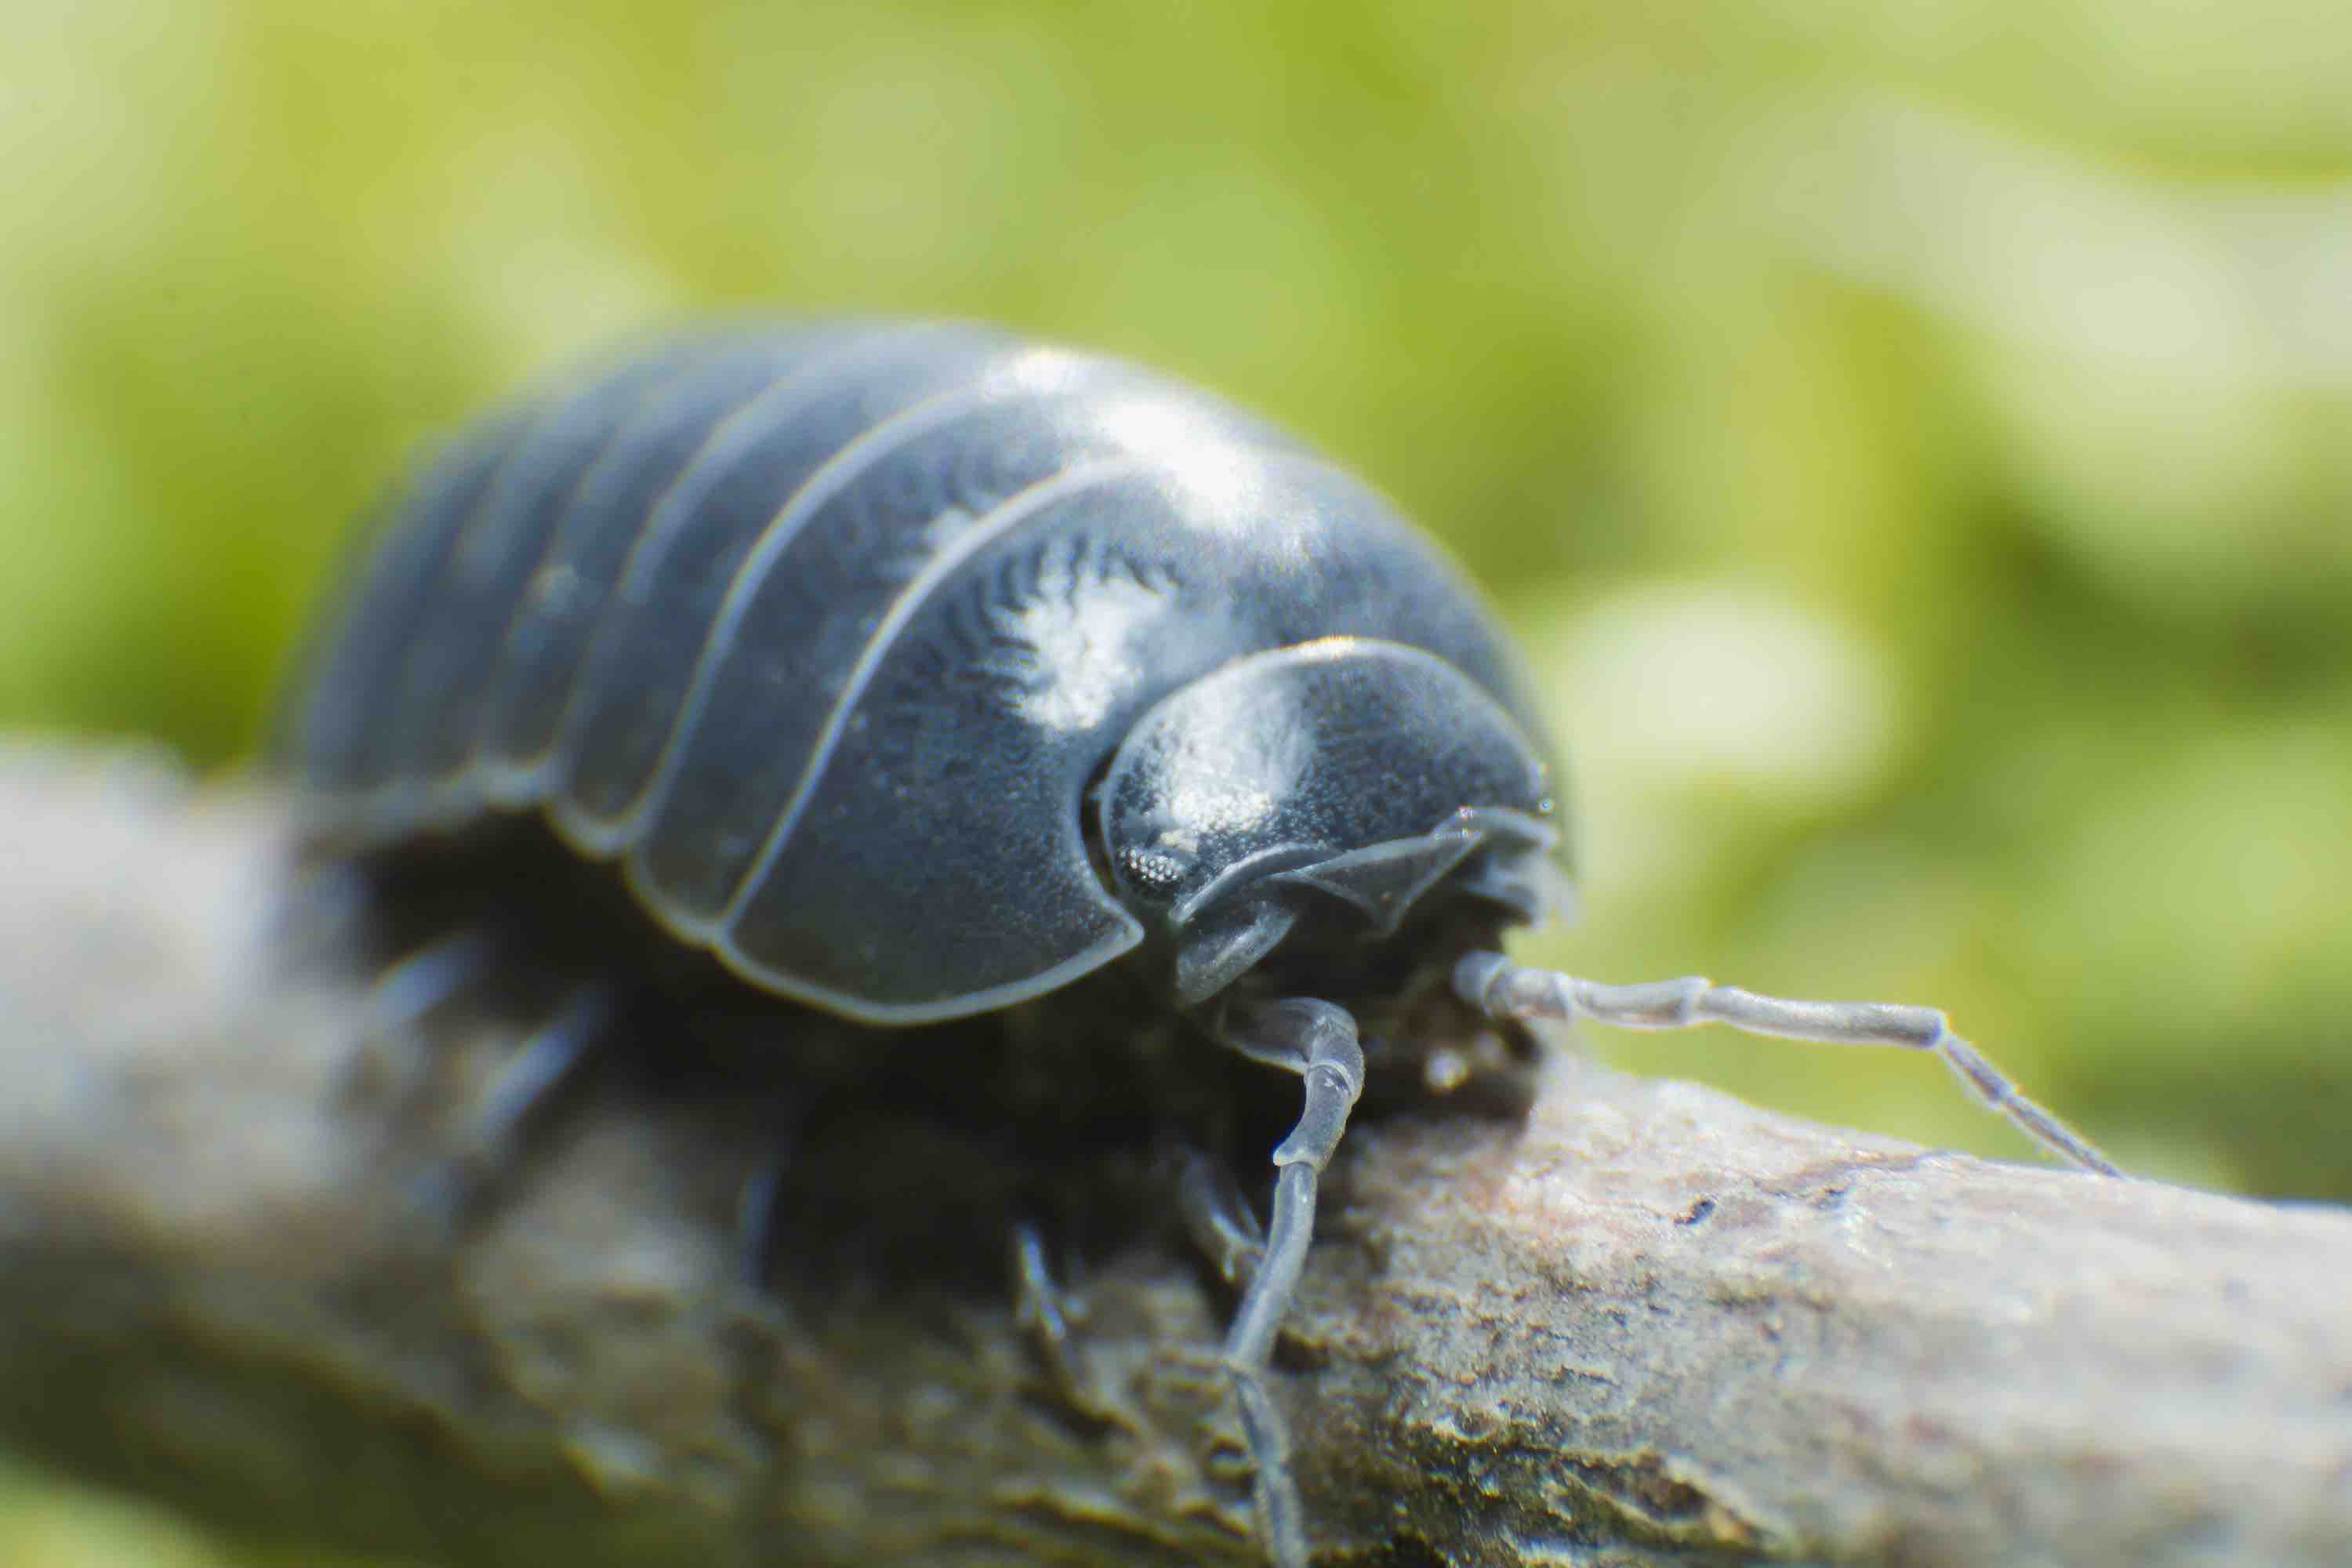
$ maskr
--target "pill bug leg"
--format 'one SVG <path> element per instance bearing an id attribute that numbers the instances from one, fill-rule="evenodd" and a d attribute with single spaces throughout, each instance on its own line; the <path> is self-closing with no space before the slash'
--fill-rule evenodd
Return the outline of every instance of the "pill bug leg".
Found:
<path id="1" fill-rule="evenodd" d="M 756 1294 L 764 1289 L 776 1243 L 782 1197 L 791 1162 L 791 1140 L 783 1140 L 774 1152 L 743 1180 L 737 1194 L 733 1231 L 736 1280 L 746 1290 Z"/>
<path id="2" fill-rule="evenodd" d="M 2123 1173 L 2102 1152 L 2051 1113 L 2021 1093 L 2012 1082 L 1949 1026 L 1945 1015 L 1927 1007 L 1880 1003 L 1806 1001 L 1759 994 L 1693 976 L 1629 985 L 1612 985 L 1517 964 L 1493 952 L 1472 952 L 1458 962 L 1453 977 L 1456 993 L 1493 1016 L 1565 1019 L 1580 1016 L 1631 1029 L 1667 1029 L 1720 1022 L 1749 1033 L 1835 1044 L 1888 1045 L 1932 1052 L 1979 1099 L 2049 1152 L 2082 1168 L 2110 1176 Z"/>
<path id="3" fill-rule="evenodd" d="M 755 1294 L 764 1290 L 784 1232 L 784 1201 L 788 1182 L 808 1120 L 807 1106 L 799 1104 L 784 1118 L 767 1155 L 743 1181 L 738 1190 L 734 1223 L 734 1247 L 737 1279 L 745 1289 Z"/>
<path id="4" fill-rule="evenodd" d="M 603 986 L 584 985 L 574 988 L 555 1014 L 524 1040 L 499 1070 L 488 1088 L 471 1109 L 451 1151 L 426 1172 L 416 1190 L 417 1198 L 430 1210 L 453 1224 L 471 1216 L 489 1188 L 510 1168 L 529 1124 L 578 1077 L 610 1023 L 614 1003 Z"/>
<path id="5" fill-rule="evenodd" d="M 367 1037 L 378 1042 L 408 1031 L 488 969 L 499 948 L 497 939 L 485 930 L 468 928 L 437 939 L 383 970 L 373 984 L 366 1005 Z"/>
<path id="6" fill-rule="evenodd" d="M 1080 1315 L 1068 1293 L 1055 1281 L 1038 1225 L 1025 1219 L 1013 1225 L 1010 1237 L 1011 1261 L 1016 1287 L 1016 1322 L 1029 1338 L 1057 1401 L 1066 1412 L 1091 1426 L 1108 1426 L 1116 1422 L 1091 1392 L 1073 1322 Z"/>
<path id="7" fill-rule="evenodd" d="M 433 1054 L 418 1048 L 415 1034 L 426 1020 L 467 989 L 490 974 L 502 950 L 499 939 L 486 929 L 468 927 L 442 935 L 380 970 L 369 989 L 355 1048 L 342 1069 L 335 1092 L 343 1100 L 386 1098 L 397 1102 L 409 1100 L 422 1091 Z"/>
<path id="8" fill-rule="evenodd" d="M 1305 1079 L 1305 1108 L 1294 1130 L 1272 1154 L 1278 1172 L 1263 1256 L 1245 1290 L 1220 1356 L 1240 1409 L 1244 1436 L 1255 1469 L 1255 1499 L 1262 1537 L 1277 1568 L 1307 1568 L 1308 1558 L 1304 1514 L 1289 1463 L 1288 1435 L 1264 1381 L 1276 1335 L 1292 1299 L 1312 1235 L 1318 1176 L 1337 1147 L 1363 1081 L 1363 1059 L 1354 1019 L 1336 1005 L 1307 998 L 1235 1004 L 1224 1009 L 1217 1033 L 1225 1045 L 1254 1059 L 1299 1073 Z"/>
<path id="9" fill-rule="evenodd" d="M 1265 1231 L 1227 1167 L 1197 1149 L 1186 1149 L 1177 1157 L 1176 1191 L 1178 1216 L 1192 1240 L 1227 1284 L 1246 1291 L 1262 1265 L 1265 1252 Z"/>

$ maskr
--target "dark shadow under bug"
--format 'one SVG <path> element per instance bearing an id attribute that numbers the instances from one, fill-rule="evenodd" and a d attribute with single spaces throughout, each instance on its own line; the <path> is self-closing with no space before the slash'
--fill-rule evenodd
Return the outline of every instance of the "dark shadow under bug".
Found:
<path id="1" fill-rule="evenodd" d="M 948 1024 L 887 1030 L 859 1026 L 762 994 L 660 931 L 603 868 L 581 861 L 533 818 L 505 818 L 373 856 L 363 863 L 377 960 L 385 969 L 424 954 L 406 978 L 443 1014 L 488 1013 L 540 1038 L 592 994 L 603 1008 L 593 1057 L 551 1085 L 548 1104 L 482 1106 L 524 1069 L 509 1059 L 452 1084 L 449 1064 L 414 1060 L 394 1079 L 438 1082 L 444 1104 L 437 1124 L 406 1123 L 403 1153 L 417 1162 L 421 1192 L 456 1179 L 462 1208 L 478 1217 L 509 1182 L 526 1180 L 537 1139 L 562 1136 L 565 1100 L 586 1077 L 652 1106 L 684 1106 L 759 1128 L 772 1156 L 737 1173 L 742 1275 L 884 1290 L 935 1289 L 1011 1303 L 1018 1284 L 1007 1258 L 1017 1227 L 1030 1224 L 1058 1269 L 1140 1246 L 1191 1250 L 1176 1198 L 1182 1157 L 1213 1161 L 1228 1188 L 1262 1214 L 1274 1181 L 1265 1157 L 1297 1121 L 1297 1079 L 1222 1048 L 1114 966 L 1032 1003 Z M 1297 948 L 1235 988 L 1234 1003 L 1318 989 L 1358 997 L 1366 1029 L 1364 1120 L 1432 1103 L 1430 1051 L 1465 1048 L 1475 1067 L 1444 1100 L 1448 1111 L 1513 1117 L 1529 1102 L 1533 1043 L 1517 1029 L 1471 1026 L 1443 971 L 1400 962 L 1402 952 L 1450 950 L 1459 940 L 1433 927 L 1459 914 L 1411 922 L 1387 943 Z M 447 1109 L 451 1089 L 474 1089 L 475 1102 Z M 430 1050 L 424 1039 L 381 1049 Z"/>
<path id="2" fill-rule="evenodd" d="M 1356 1027 L 1336 1006 L 1261 999 L 1261 988 L 1345 984 L 1368 1018 L 1397 1032 L 1370 1051 L 1370 1114 L 1429 1100 L 1426 1044 L 1458 1037 L 1465 1011 L 1440 968 L 1417 960 L 1464 912 L 1412 922 L 1369 955 L 1358 944 L 1304 945 L 1196 1017 L 1170 1011 L 1119 968 L 1086 977 L 1048 997 L 953 1023 L 898 1031 L 861 1027 L 753 992 L 706 958 L 664 940 L 635 906 L 533 821 L 514 819 L 375 858 L 367 869 L 389 952 L 424 951 L 432 999 L 533 1018 L 526 1043 L 483 1079 L 483 1097 L 419 1131 L 413 1191 L 436 1220 L 492 1218 L 499 1193 L 529 1182 L 536 1140 L 563 1136 L 561 1102 L 532 1103 L 516 1083 L 572 1090 L 593 1068 L 605 1095 L 635 1099 L 644 1112 L 733 1123 L 727 1146 L 772 1151 L 733 1173 L 737 1279 L 792 1300 L 934 1302 L 947 1322 L 959 1302 L 1009 1309 L 1035 1327 L 1033 1402 L 1080 1443 L 1114 1439 L 1129 1420 L 1085 1373 L 1084 1321 L 1064 1283 L 1136 1247 L 1185 1253 L 1202 1225 L 1181 1194 L 1184 1158 L 1218 1172 L 1229 1226 L 1276 1215 L 1249 1268 L 1202 1267 L 1204 1288 L 1227 1300 L 1234 1325 L 1217 1356 L 1239 1408 L 1248 1467 L 1222 1478 L 1303 1561 L 1306 1510 L 1287 1468 L 1264 1462 L 1289 1448 L 1265 1379 L 1304 1252 L 1316 1182 L 1356 1090 L 1307 1069 L 1308 1121 L 1296 1121 L 1297 1078 L 1228 1049 L 1234 1020 L 1279 1049 L 1287 1014 L 1339 1023 L 1351 1054 Z M 1462 1100 L 1514 1114 L 1528 1104 L 1531 1042 L 1515 1027 L 1478 1026 L 1503 1090 Z M 1269 1181 L 1266 1150 L 1316 1141 L 1311 1165 L 1282 1165 Z M 585 1016 L 603 1024 L 590 1060 L 575 1024 Z M 548 1055 L 563 1064 L 553 1075 L 532 1065 Z"/>

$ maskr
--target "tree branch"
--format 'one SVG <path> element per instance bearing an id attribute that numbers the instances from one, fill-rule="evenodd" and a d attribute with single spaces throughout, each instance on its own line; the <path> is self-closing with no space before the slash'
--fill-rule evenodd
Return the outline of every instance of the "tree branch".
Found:
<path id="1" fill-rule="evenodd" d="M 734 1194 L 772 1136 L 723 1086 L 654 1097 L 598 1079 L 475 1226 L 452 1230 L 417 1194 L 418 1151 L 447 1147 L 474 1063 L 494 1063 L 521 1025 L 487 1016 L 419 1082 L 388 1087 L 352 918 L 294 887 L 283 814 L 260 792 L 185 788 L 152 762 L 23 744 L 0 753 L 0 1439 L 245 1530 L 467 1563 L 1247 1563 L 1246 1487 L 1213 1354 L 1226 1302 L 1179 1248 L 1138 1245 L 1096 1261 L 1077 1285 L 1079 1391 L 1057 1394 L 1001 1286 L 874 1289 L 855 1268 L 744 1291 L 731 1267 Z M 1392 1118 L 1346 1140 L 1277 1378 L 1326 1560 L 1362 1563 L 2341 1563 L 2352 1552 L 2352 1216 L 1945 1155 L 1759 1112 L 1698 1087 L 1626 1079 L 1561 1053 L 1526 1121 Z"/>

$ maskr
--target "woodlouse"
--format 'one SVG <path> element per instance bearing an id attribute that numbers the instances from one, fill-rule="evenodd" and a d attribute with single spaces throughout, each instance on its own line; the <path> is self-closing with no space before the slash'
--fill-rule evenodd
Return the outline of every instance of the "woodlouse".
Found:
<path id="1" fill-rule="evenodd" d="M 1493 949 L 1504 929 L 1559 913 L 1567 882 L 1551 750 L 1504 634 L 1459 569 L 1372 490 L 1244 413 L 1131 365 L 958 323 L 838 322 L 677 339 L 488 417 L 422 468 L 331 621 L 289 716 L 283 754 L 325 846 L 365 852 L 503 814 L 541 812 L 581 858 L 614 863 L 640 905 L 682 942 L 709 950 L 751 986 L 880 1031 L 1037 1002 L 1113 963 L 1218 1042 L 1305 1079 L 1305 1112 L 1272 1156 L 1278 1172 L 1266 1232 L 1211 1184 L 1186 1183 L 1188 1212 L 1245 1288 L 1223 1353 L 1255 1464 L 1261 1532 L 1278 1563 L 1304 1564 L 1308 1538 L 1263 1373 L 1311 1237 L 1318 1182 L 1365 1079 L 1358 1022 L 1384 997 L 1426 992 L 1499 1018 L 1583 1016 L 1638 1028 L 1719 1021 L 1763 1033 L 1928 1048 L 2045 1146 L 2087 1167 L 2112 1169 L 1923 1008 L 1781 1001 L 1691 979 L 1615 987 L 1515 965 Z"/>

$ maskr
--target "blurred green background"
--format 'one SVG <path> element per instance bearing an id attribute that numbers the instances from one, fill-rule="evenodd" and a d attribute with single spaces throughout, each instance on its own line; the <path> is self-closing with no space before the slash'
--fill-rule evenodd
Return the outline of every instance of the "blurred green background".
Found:
<path id="1" fill-rule="evenodd" d="M 622 336 L 709 309 L 883 310 L 989 316 L 1184 372 L 1300 430 L 1388 489 L 1464 555 L 1520 630 L 1577 770 L 1588 913 L 1540 953 L 1613 979 L 1701 970 L 1772 990 L 1929 1001 L 2137 1171 L 2259 1194 L 2352 1198 L 2352 9 L 2300 0 L 1723 0 L 1295 4 L 447 4 L 288 0 L 16 0 L 0 55 L 0 723 L 160 734 L 211 765 L 247 751 L 287 647 L 354 513 L 416 443 L 520 380 Z M 1728 1037 L 1600 1040 L 1612 1057 L 1817 1115 L 2004 1155 L 2026 1151 L 1927 1061 Z M 165 1557 L 116 1546 L 81 1507 L 22 1480 L 0 1489 L 0 1559 L 53 1568 Z"/>

